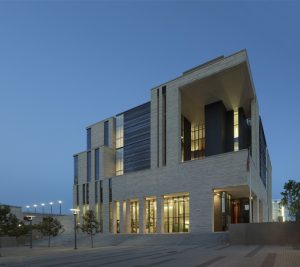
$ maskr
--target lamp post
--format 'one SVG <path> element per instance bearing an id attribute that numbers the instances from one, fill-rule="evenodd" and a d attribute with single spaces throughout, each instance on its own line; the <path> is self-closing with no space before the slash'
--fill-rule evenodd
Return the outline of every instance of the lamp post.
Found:
<path id="1" fill-rule="evenodd" d="M 28 213 L 30 206 L 29 205 L 26 205 L 26 210 Z"/>
<path id="2" fill-rule="evenodd" d="M 77 215 L 79 214 L 80 210 L 78 209 L 71 209 L 69 210 L 73 213 L 74 217 L 74 249 L 77 249 L 77 238 L 76 234 L 77 230 Z"/>
<path id="3" fill-rule="evenodd" d="M 24 216 L 24 220 L 27 221 L 31 222 L 30 223 L 30 248 L 32 248 L 32 242 L 33 238 L 32 233 L 32 221 L 35 216 Z"/>
<path id="4" fill-rule="evenodd" d="M 42 209 L 42 214 L 44 214 L 44 209 L 45 203 L 41 203 Z"/>
<path id="5" fill-rule="evenodd" d="M 33 206 L 35 210 L 35 214 L 37 210 L 37 206 L 39 205 L 35 204 Z"/>
<path id="6" fill-rule="evenodd" d="M 50 206 L 51 214 L 52 216 L 52 208 L 53 202 L 49 202 Z"/>
<path id="7" fill-rule="evenodd" d="M 63 202 L 60 200 L 58 202 L 60 206 L 60 216 L 61 214 L 61 207 Z"/>

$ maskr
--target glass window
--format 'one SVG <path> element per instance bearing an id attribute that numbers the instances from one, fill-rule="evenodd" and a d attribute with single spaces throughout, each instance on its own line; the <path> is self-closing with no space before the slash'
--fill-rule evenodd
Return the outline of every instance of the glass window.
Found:
<path id="1" fill-rule="evenodd" d="M 109 144 L 109 123 L 110 122 L 106 121 L 104 123 L 104 145 L 108 146 Z"/>
<path id="2" fill-rule="evenodd" d="M 78 155 L 74 156 L 74 183 L 75 185 L 78 184 L 78 156 L 76 156 Z"/>
<path id="3" fill-rule="evenodd" d="M 156 232 L 157 216 L 157 206 L 156 199 L 154 198 L 147 198 L 146 201 L 146 232 L 149 233 L 154 233 Z"/>
<path id="4" fill-rule="evenodd" d="M 95 203 L 98 203 L 98 183 L 96 180 L 95 185 Z"/>
<path id="5" fill-rule="evenodd" d="M 82 190 L 82 194 L 83 204 L 86 204 L 86 191 L 85 184 L 83 184 Z"/>
<path id="6" fill-rule="evenodd" d="M 122 114 L 116 117 L 116 147 L 117 149 L 123 147 L 124 145 L 124 115 Z"/>
<path id="7" fill-rule="evenodd" d="M 87 180 L 88 182 L 91 181 L 91 153 L 89 150 L 87 153 Z"/>
<path id="8" fill-rule="evenodd" d="M 180 195 L 178 196 L 165 196 L 164 199 L 164 230 L 166 233 L 183 232 L 189 232 L 189 196 L 187 195 Z"/>
<path id="9" fill-rule="evenodd" d="M 139 233 L 139 205 L 138 201 L 131 201 L 130 204 L 130 209 L 131 227 L 131 233 Z"/>
<path id="10" fill-rule="evenodd" d="M 238 108 L 235 108 L 234 111 L 234 126 L 233 124 L 234 132 L 234 151 L 238 151 L 239 149 L 239 121 L 238 112 Z"/>
<path id="11" fill-rule="evenodd" d="M 120 202 L 118 201 L 117 200 L 115 204 L 116 210 L 116 233 L 120 233 Z"/>
<path id="12" fill-rule="evenodd" d="M 86 186 L 86 204 L 89 204 L 89 183 L 87 183 Z"/>
<path id="13" fill-rule="evenodd" d="M 202 158 L 205 156 L 205 124 L 197 125 L 199 124 L 193 124 L 191 128 L 191 158 L 192 160 Z"/>
<path id="14" fill-rule="evenodd" d="M 100 156 L 99 149 L 96 149 L 95 152 L 95 180 L 99 180 L 100 176 Z"/>
<path id="15" fill-rule="evenodd" d="M 122 175 L 124 172 L 124 161 L 123 148 L 121 148 L 116 150 L 116 173 L 117 177 L 118 175 Z"/>
<path id="16" fill-rule="evenodd" d="M 91 128 L 88 128 L 87 131 L 87 150 L 90 150 L 91 148 Z"/>

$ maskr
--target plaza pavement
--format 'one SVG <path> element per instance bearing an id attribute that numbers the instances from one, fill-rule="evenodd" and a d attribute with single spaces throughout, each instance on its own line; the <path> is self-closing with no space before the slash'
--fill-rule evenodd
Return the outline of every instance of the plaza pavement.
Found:
<path id="1" fill-rule="evenodd" d="M 32 267 L 73 266 L 84 267 L 101 266 L 140 267 L 161 266 L 174 267 L 179 266 L 190 267 L 213 267 L 217 266 L 226 267 L 253 267 L 257 266 L 266 267 L 300 267 L 300 246 L 263 246 L 253 245 L 245 246 L 239 245 L 217 244 L 203 244 L 197 245 L 174 245 L 170 244 L 164 245 L 126 246 L 122 245 L 95 247 L 97 248 L 79 247 L 76 251 L 71 247 L 56 247 L 48 248 L 44 246 L 31 249 L 27 247 L 2 248 L 1 253 L 5 256 L 0 258 L 0 266 L 28 266 Z"/>

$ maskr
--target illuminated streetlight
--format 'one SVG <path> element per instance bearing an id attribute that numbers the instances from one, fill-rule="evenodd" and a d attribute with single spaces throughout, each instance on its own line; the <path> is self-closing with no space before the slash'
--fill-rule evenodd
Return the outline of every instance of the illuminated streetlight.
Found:
<path id="1" fill-rule="evenodd" d="M 53 202 L 49 202 L 50 206 L 51 213 L 52 215 L 52 208 Z"/>
<path id="2" fill-rule="evenodd" d="M 60 216 L 61 214 L 61 206 L 63 202 L 60 200 L 58 202 L 60 206 Z"/>
<path id="3" fill-rule="evenodd" d="M 24 219 L 25 221 L 29 221 L 30 223 L 30 248 L 32 248 L 32 221 L 35 216 L 25 216 Z"/>
<path id="4" fill-rule="evenodd" d="M 77 230 L 76 227 L 77 229 L 77 215 L 79 214 L 80 210 L 78 209 L 71 209 L 69 210 L 73 213 L 74 217 L 74 249 L 77 249 L 77 238 L 76 234 Z"/>
<path id="5" fill-rule="evenodd" d="M 35 204 L 32 206 L 35 208 L 35 212 L 36 214 L 37 206 L 39 205 Z"/>
<path id="6" fill-rule="evenodd" d="M 42 208 L 42 212 L 44 215 L 44 209 L 45 203 L 41 203 Z"/>
<path id="7" fill-rule="evenodd" d="M 26 205 L 27 213 L 29 210 L 30 206 L 28 205 Z"/>

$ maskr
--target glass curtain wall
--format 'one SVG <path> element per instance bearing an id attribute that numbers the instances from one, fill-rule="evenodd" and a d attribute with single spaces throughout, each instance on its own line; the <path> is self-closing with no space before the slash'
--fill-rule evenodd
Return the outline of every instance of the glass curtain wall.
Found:
<path id="1" fill-rule="evenodd" d="M 131 201 L 130 204 L 130 209 L 131 227 L 131 233 L 139 233 L 139 205 L 138 201 Z"/>
<path id="2" fill-rule="evenodd" d="M 116 214 L 115 214 L 116 216 L 116 233 L 120 233 L 120 202 L 118 201 L 115 202 Z"/>
<path id="3" fill-rule="evenodd" d="M 200 125 L 195 125 L 194 123 L 191 128 L 191 158 L 192 160 L 202 158 L 205 156 L 205 126 L 204 124 Z"/>
<path id="4" fill-rule="evenodd" d="M 183 232 L 189 232 L 189 195 L 181 195 L 177 196 L 165 196 L 164 199 L 164 232 L 168 233 Z"/>
<path id="5" fill-rule="evenodd" d="M 235 108 L 234 111 L 234 120 L 233 118 L 234 124 L 233 126 L 234 130 L 234 151 L 238 151 L 239 149 L 239 117 L 238 108 Z"/>
<path id="6" fill-rule="evenodd" d="M 157 224 L 157 203 L 155 198 L 147 198 L 146 201 L 146 232 L 149 233 L 155 233 L 157 228 L 156 226 Z"/>

